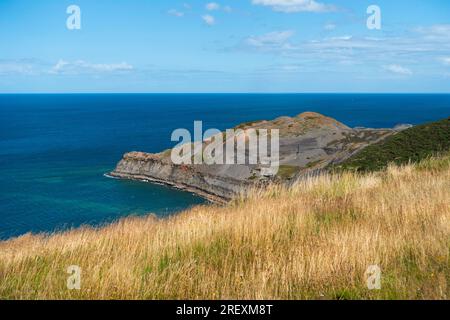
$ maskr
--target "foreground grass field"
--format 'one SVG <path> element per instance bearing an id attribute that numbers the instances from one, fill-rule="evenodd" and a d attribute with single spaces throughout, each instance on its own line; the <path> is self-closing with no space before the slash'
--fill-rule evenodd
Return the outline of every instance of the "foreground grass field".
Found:
<path id="1" fill-rule="evenodd" d="M 158 220 L 154 217 L 125 219 L 113 225 L 97 230 L 87 228 L 47 237 L 30 235 L 0 244 L 0 298 L 9 299 L 291 299 L 449 299 L 450 293 L 450 154 L 437 159 L 426 160 L 419 164 L 400 167 L 390 166 L 385 172 L 369 174 L 342 173 L 338 175 L 326 175 L 301 181 L 291 188 L 273 187 L 265 191 L 256 191 L 246 199 L 240 199 L 226 207 L 200 206 L 168 220 Z M 378 265 L 382 270 L 381 290 L 367 290 L 365 271 L 369 265 Z M 67 268 L 71 265 L 81 266 L 81 290 L 67 290 Z"/>

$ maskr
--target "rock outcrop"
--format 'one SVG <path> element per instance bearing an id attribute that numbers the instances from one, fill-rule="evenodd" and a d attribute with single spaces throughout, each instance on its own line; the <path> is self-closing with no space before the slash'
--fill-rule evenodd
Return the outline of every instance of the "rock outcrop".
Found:
<path id="1" fill-rule="evenodd" d="M 231 199 L 248 188 L 273 182 L 289 182 L 309 173 L 322 170 L 331 164 L 337 164 L 347 159 L 367 146 L 380 141 L 405 128 L 403 126 L 393 129 L 383 129 L 351 128 L 331 118 L 312 112 L 307 112 L 294 117 L 281 117 L 271 121 L 256 121 L 239 125 L 234 129 L 279 129 L 280 135 L 280 167 L 276 176 L 267 176 L 263 174 L 260 166 L 247 164 L 241 165 L 176 165 L 170 160 L 171 150 L 156 154 L 151 154 L 140 152 L 127 153 L 110 175 L 117 178 L 138 180 L 162 184 L 195 193 L 214 202 L 224 202 Z M 206 140 L 204 144 L 210 143 Z"/>

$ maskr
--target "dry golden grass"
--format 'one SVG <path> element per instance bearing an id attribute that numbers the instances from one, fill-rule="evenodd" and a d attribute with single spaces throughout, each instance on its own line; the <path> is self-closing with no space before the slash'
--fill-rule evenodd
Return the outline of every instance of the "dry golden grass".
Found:
<path id="1" fill-rule="evenodd" d="M 326 175 L 301 181 L 290 189 L 274 186 L 265 191 L 255 191 L 246 199 L 240 199 L 225 207 L 201 206 L 169 219 L 159 220 L 153 217 L 125 219 L 107 227 L 97 230 L 87 228 L 49 236 L 29 235 L 0 244 L 0 298 L 11 299 L 284 299 L 449 299 L 450 293 L 450 155 L 436 159 L 428 160 L 416 166 L 392 167 L 382 173 L 363 175 L 348 173 L 337 175 Z M 382 270 L 382 290 L 367 290 L 365 275 L 367 266 L 378 264 Z M 82 267 L 81 291 L 66 289 L 67 269 L 71 264 Z"/>

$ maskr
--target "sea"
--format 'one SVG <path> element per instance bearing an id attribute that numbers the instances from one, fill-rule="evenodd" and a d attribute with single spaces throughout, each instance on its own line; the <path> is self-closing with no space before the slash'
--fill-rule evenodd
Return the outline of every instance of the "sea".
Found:
<path id="1" fill-rule="evenodd" d="M 157 185 L 141 182 L 120 180 L 108 178 L 105 174 L 112 171 L 125 152 L 134 151 L 157 152 L 173 147 L 176 143 L 171 141 L 171 134 L 175 129 L 184 128 L 192 132 L 194 121 L 203 121 L 204 130 L 211 128 L 222 130 L 253 120 L 272 119 L 281 116 L 294 116 L 305 111 L 314 111 L 334 118 L 352 127 L 388 128 L 400 124 L 419 124 L 450 117 L 450 95 L 440 94 L 22 94 L 2 94 L 0 98 L 0 239 L 7 239 L 29 233 L 48 233 L 57 232 L 85 225 L 101 226 L 127 216 L 139 216 L 149 214 L 165 217 L 175 214 L 192 206 L 203 204 L 204 200 L 192 194 Z"/>

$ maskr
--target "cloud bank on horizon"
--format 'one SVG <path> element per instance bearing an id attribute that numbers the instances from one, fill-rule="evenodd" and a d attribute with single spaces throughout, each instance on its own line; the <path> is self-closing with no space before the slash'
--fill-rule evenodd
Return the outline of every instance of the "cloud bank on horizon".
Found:
<path id="1" fill-rule="evenodd" d="M 320 12 L 335 11 L 337 6 L 322 3 L 311 0 L 252 0 L 252 4 L 259 5 L 268 6 L 272 7 L 274 11 L 289 13 L 302 12 Z"/>
<path id="2" fill-rule="evenodd" d="M 442 0 L 421 1 L 417 0 L 377 1 L 346 0 L 305 0 L 181 1 L 153 1 L 125 0 L 94 2 L 86 0 L 29 2 L 24 0 L 5 0 L 0 3 L 0 92 L 281 92 L 450 92 L 450 2 Z M 71 30 L 66 27 L 67 7 L 74 4 L 80 7 L 81 30 Z M 366 8 L 374 4 L 381 9 L 381 30 L 370 30 L 365 23 L 370 15 Z"/>

